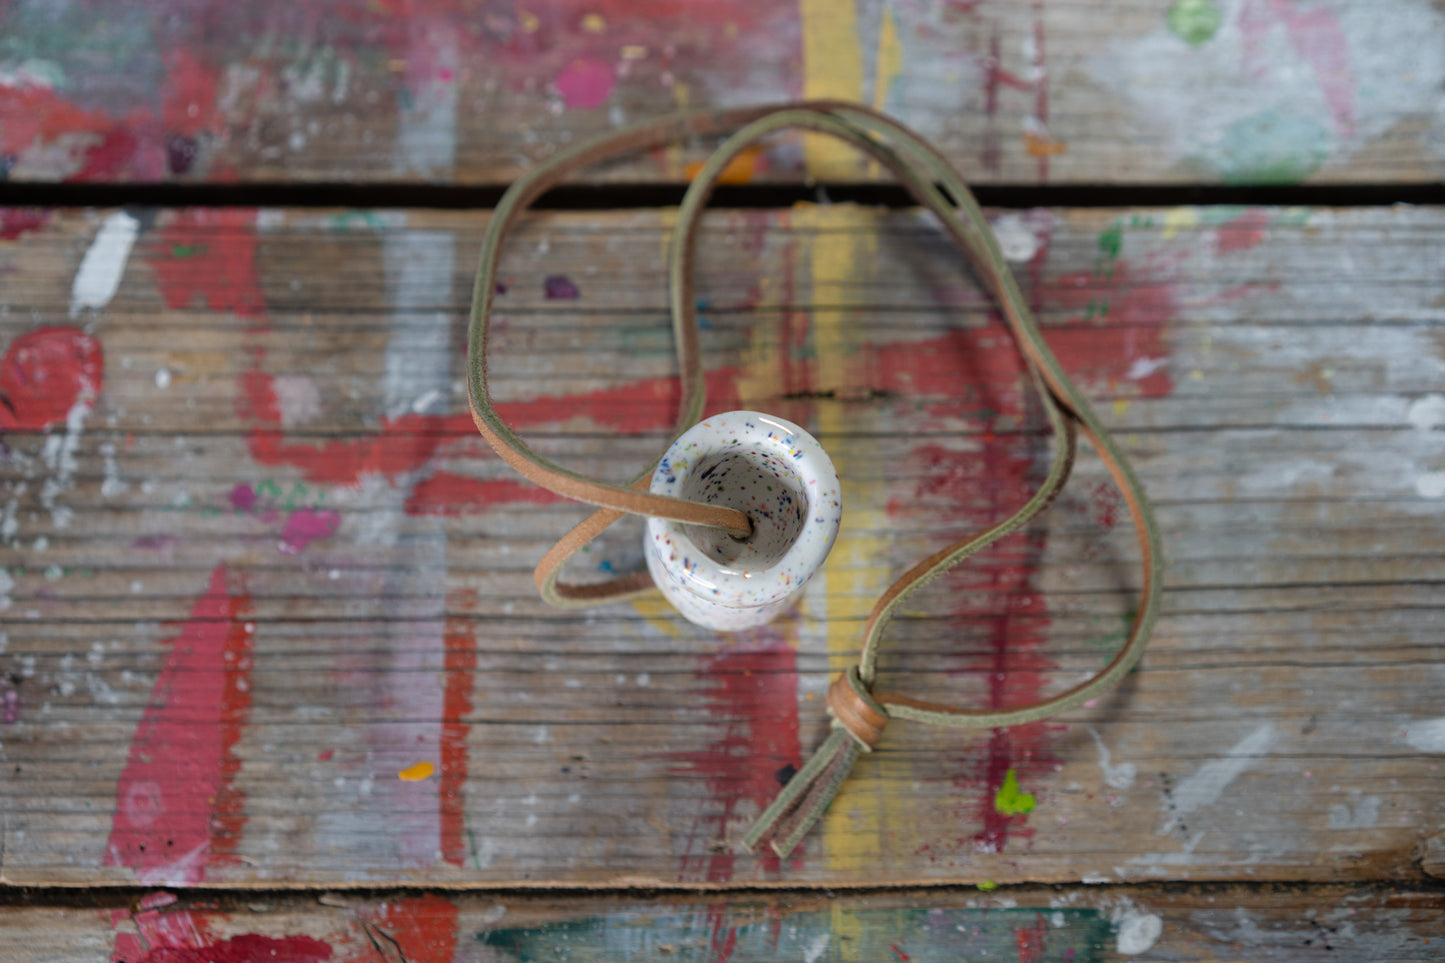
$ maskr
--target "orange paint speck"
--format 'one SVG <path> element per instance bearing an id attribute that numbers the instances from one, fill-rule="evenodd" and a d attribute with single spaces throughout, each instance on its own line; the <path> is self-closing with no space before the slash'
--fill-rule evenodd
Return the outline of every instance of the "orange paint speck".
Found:
<path id="1" fill-rule="evenodd" d="M 1063 141 L 1057 141 L 1041 137 L 1031 132 L 1026 131 L 1023 136 L 1027 152 L 1033 157 L 1045 157 L 1067 153 L 1067 143 Z"/>
<path id="2" fill-rule="evenodd" d="M 434 764 L 428 761 L 421 761 L 398 772 L 398 778 L 404 781 L 419 781 L 427 779 L 434 774 L 436 768 Z"/>
<path id="3" fill-rule="evenodd" d="M 749 184 L 757 170 L 757 162 L 764 149 L 755 147 L 743 150 L 725 166 L 718 179 L 718 184 L 729 185 Z M 701 173 L 703 162 L 694 162 L 685 166 L 684 172 L 689 181 Z"/>

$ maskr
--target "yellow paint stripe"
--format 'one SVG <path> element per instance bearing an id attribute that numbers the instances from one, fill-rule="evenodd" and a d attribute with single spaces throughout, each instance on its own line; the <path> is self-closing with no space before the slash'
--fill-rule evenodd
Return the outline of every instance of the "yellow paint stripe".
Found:
<path id="1" fill-rule="evenodd" d="M 864 445 L 841 443 L 840 435 L 859 426 L 833 401 L 820 405 L 816 425 L 842 482 L 844 510 L 838 541 L 824 570 L 828 651 L 834 672 L 857 662 L 863 621 L 890 579 L 886 540 L 877 533 L 887 531 L 886 498 L 880 483 L 860 480 L 867 474 L 877 474 Z M 849 206 L 829 207 L 800 205 L 793 210 L 793 221 L 804 235 L 812 238 L 810 304 L 835 305 L 848 301 L 847 289 L 862 278 L 876 255 L 876 216 L 870 211 Z M 824 844 L 830 869 L 853 874 L 876 870 L 881 848 L 881 812 L 887 802 L 877 768 L 867 758 L 859 764 L 823 819 Z M 857 381 L 857 361 L 846 353 L 845 311 L 824 307 L 813 310 L 811 335 L 816 354 L 816 390 L 843 393 Z"/>
<path id="2" fill-rule="evenodd" d="M 1187 230 L 1199 225 L 1199 217 L 1197 207 L 1177 207 L 1169 211 L 1165 216 L 1163 236 L 1163 240 L 1169 240 L 1176 236 L 1181 230 Z"/>
<path id="3" fill-rule="evenodd" d="M 683 640 L 683 635 L 676 623 L 676 611 L 660 593 L 631 599 L 630 603 L 636 612 L 653 628 L 663 635 L 676 640 Z"/>
<path id="4" fill-rule="evenodd" d="M 899 37 L 897 15 L 890 4 L 882 10 L 875 70 L 875 86 L 873 100 L 873 108 L 881 111 L 886 110 L 886 102 L 893 83 L 902 71 L 903 49 Z"/>
<path id="5" fill-rule="evenodd" d="M 808 99 L 841 99 L 859 101 L 863 95 L 863 56 L 857 28 L 856 0 L 799 0 L 799 6 L 803 45 L 804 97 Z M 821 180 L 854 178 L 859 170 L 859 159 L 853 149 L 839 141 L 815 135 L 804 135 L 804 152 L 808 176 Z"/>

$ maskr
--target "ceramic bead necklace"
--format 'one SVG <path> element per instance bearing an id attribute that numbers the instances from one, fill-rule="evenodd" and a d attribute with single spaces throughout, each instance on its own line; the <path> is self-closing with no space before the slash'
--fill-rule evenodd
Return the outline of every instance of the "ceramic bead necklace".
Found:
<path id="1" fill-rule="evenodd" d="M 837 477 L 821 446 L 799 426 L 759 412 L 732 412 L 701 421 L 705 401 L 692 279 L 698 225 L 703 207 L 727 164 L 756 140 L 795 127 L 838 138 L 874 158 L 895 175 L 918 203 L 935 214 L 998 302 L 1026 360 L 1027 371 L 1054 432 L 1051 465 L 1038 491 L 1011 516 L 918 562 L 878 599 L 865 625 L 859 662 L 832 682 L 827 701 L 832 733 L 742 839 L 749 851 L 766 842 L 780 855 L 790 854 L 826 809 L 859 756 L 872 750 L 890 718 L 961 728 L 999 728 L 1031 722 L 1077 707 L 1120 681 L 1140 659 L 1158 612 L 1162 565 L 1160 538 L 1146 497 L 1130 466 L 1043 340 L 976 200 L 946 159 L 923 138 L 884 114 L 845 102 L 809 102 L 682 115 L 609 134 L 561 152 L 524 175 L 503 195 L 487 227 L 475 284 L 469 332 L 469 394 L 474 422 L 498 454 L 522 475 L 559 494 L 602 507 L 547 551 L 534 575 L 543 599 L 559 606 L 618 601 L 659 587 L 685 617 L 723 631 L 761 624 L 786 606 L 831 549 L 842 513 Z M 674 443 L 627 488 L 596 481 L 544 459 L 507 427 L 492 407 L 487 381 L 488 324 L 503 238 L 530 203 L 567 175 L 586 165 L 689 137 L 733 131 L 695 177 L 681 203 L 668 252 L 669 296 L 683 390 Z M 874 690 L 881 637 L 899 605 L 920 587 L 1038 515 L 1054 501 L 1073 467 L 1078 432 L 1087 437 L 1125 499 L 1139 539 L 1142 564 L 1141 599 L 1126 643 L 1101 672 L 1060 694 L 1012 709 L 978 711 Z M 627 512 L 649 516 L 644 548 L 649 570 L 599 583 L 568 585 L 558 577 L 566 561 Z"/>

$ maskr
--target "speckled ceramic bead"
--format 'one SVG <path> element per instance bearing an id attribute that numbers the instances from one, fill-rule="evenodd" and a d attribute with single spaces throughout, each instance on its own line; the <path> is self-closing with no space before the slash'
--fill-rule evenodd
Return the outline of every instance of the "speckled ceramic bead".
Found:
<path id="1" fill-rule="evenodd" d="M 690 621 L 720 631 L 734 631 L 765 624 L 782 611 L 822 565 L 835 542 L 841 519 L 841 490 L 834 467 L 819 443 L 803 429 L 781 418 L 752 411 L 733 411 L 703 420 L 678 438 L 662 458 L 651 480 L 650 492 L 738 509 L 748 516 L 753 526 L 750 537 L 738 540 L 724 531 L 655 518 L 648 518 L 643 552 L 652 577 L 669 601 Z"/>

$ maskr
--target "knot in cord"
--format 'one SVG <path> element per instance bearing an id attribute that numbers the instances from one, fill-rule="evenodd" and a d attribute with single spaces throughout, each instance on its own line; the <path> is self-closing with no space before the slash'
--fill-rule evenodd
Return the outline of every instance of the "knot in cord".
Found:
<path id="1" fill-rule="evenodd" d="M 846 731 L 859 745 L 863 752 L 871 752 L 878 742 L 889 717 L 885 709 L 874 701 L 860 677 L 858 667 L 854 666 L 838 676 L 830 686 L 827 697 L 827 711 L 834 721 L 834 725 Z"/>

